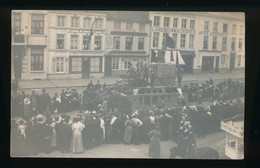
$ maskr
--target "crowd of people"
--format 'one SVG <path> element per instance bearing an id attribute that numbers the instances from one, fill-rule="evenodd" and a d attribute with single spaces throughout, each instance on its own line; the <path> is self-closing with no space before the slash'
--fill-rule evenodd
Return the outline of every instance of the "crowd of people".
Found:
<path id="1" fill-rule="evenodd" d="M 137 68 L 134 68 L 131 64 L 128 70 L 124 76 L 124 78 L 126 78 L 128 84 L 133 87 L 143 87 L 149 85 L 153 85 L 155 75 L 154 73 L 147 64 L 145 64 L 142 66 L 136 65 Z"/>
<path id="2" fill-rule="evenodd" d="M 53 97 L 50 96 L 46 91 L 46 89 L 42 89 L 42 93 L 41 94 L 37 94 L 35 90 L 32 90 L 32 92 L 30 95 L 26 94 L 23 90 L 21 93 L 19 92 L 12 96 L 12 116 L 15 117 L 22 117 L 26 119 L 28 119 L 37 114 L 41 114 L 48 115 L 57 113 L 62 112 L 69 112 L 73 110 L 78 109 L 81 105 L 81 96 L 74 87 L 70 89 L 68 88 L 66 89 L 62 89 L 62 90 L 61 94 L 55 93 Z"/>
<path id="3" fill-rule="evenodd" d="M 94 85 L 92 81 L 90 81 L 85 90 L 80 95 L 76 88 L 72 88 L 62 89 L 60 94 L 56 92 L 52 98 L 46 91 L 46 89 L 42 89 L 42 93 L 37 95 L 36 90 L 32 90 L 31 95 L 25 94 L 24 90 L 20 93 L 21 92 L 15 92 L 12 96 L 12 117 L 22 117 L 27 119 L 32 117 L 33 115 L 40 114 L 48 115 L 58 113 L 63 113 L 70 112 L 74 110 L 96 110 L 96 106 L 101 102 L 99 94 L 105 90 L 109 90 L 109 86 L 107 89 L 105 82 L 102 87 L 99 81 Z"/>
<path id="4" fill-rule="evenodd" d="M 197 84 L 199 83 L 192 83 L 188 85 L 184 85 L 183 87 L 183 91 L 184 93 L 188 93 L 188 101 L 191 102 L 198 102 L 200 105 L 203 101 L 207 101 L 220 100 L 224 101 L 238 97 L 244 96 L 244 84 L 239 82 L 238 80 L 234 81 L 230 79 L 216 84 L 212 79 L 210 79 L 199 85 Z"/>
<path id="5" fill-rule="evenodd" d="M 121 143 L 139 145 L 140 144 L 149 144 L 149 157 L 160 157 L 160 141 L 173 141 L 177 143 L 180 156 L 185 157 L 189 151 L 196 146 L 196 138 L 201 138 L 207 134 L 220 130 L 220 121 L 236 116 L 243 117 L 244 106 L 240 98 L 226 100 L 210 98 L 216 100 L 210 105 L 204 106 L 200 103 L 196 105 L 189 106 L 181 95 L 177 107 L 154 106 L 152 110 L 140 111 L 135 111 L 130 114 L 127 114 L 117 108 L 108 108 L 107 99 L 100 99 L 100 94 L 104 93 L 109 94 L 110 89 L 98 82 L 94 85 L 91 81 L 87 86 L 82 95 L 78 93 L 75 88 L 65 90 L 64 88 L 61 94 L 56 93 L 52 99 L 44 88 L 41 94 L 37 95 L 34 90 L 30 96 L 21 93 L 17 93 L 13 101 L 12 110 L 22 119 L 16 120 L 12 120 L 12 148 L 11 148 L 13 155 L 35 155 L 42 152 L 49 153 L 54 150 L 59 150 L 64 153 L 72 152 L 75 153 L 81 153 L 87 150 L 92 149 L 103 144 L 119 144 Z M 236 82 L 226 81 L 218 84 L 219 88 L 239 84 Z M 76 109 L 80 109 L 76 117 L 66 112 L 70 111 Z M 205 82 L 205 86 L 214 85 L 214 81 L 209 80 Z M 169 92 L 172 88 L 169 85 Z"/>
<path id="6" fill-rule="evenodd" d="M 129 115 L 122 113 L 116 109 L 112 112 L 105 112 L 103 104 L 98 105 L 98 111 L 87 111 L 80 113 L 74 118 L 67 114 L 47 116 L 40 114 L 34 116 L 28 120 L 21 119 L 16 122 L 13 119 L 12 126 L 12 149 L 15 154 L 31 155 L 43 152 L 49 153 L 53 150 L 59 150 L 62 152 L 67 152 L 80 153 L 86 150 L 94 148 L 103 144 L 119 144 L 121 143 L 139 145 L 140 144 L 149 144 L 149 157 L 160 157 L 160 141 L 166 141 L 171 140 L 178 144 L 178 151 L 182 151 L 179 155 L 185 157 L 190 148 L 196 147 L 196 142 L 195 137 L 201 137 L 208 133 L 210 133 L 220 129 L 220 122 L 222 119 L 229 118 L 236 115 L 243 115 L 243 104 L 238 101 L 233 104 L 230 103 L 216 102 L 209 106 L 187 106 L 180 100 L 179 106 L 169 108 L 165 107 L 161 108 L 156 107 L 152 110 L 140 112 L 136 111 Z"/>

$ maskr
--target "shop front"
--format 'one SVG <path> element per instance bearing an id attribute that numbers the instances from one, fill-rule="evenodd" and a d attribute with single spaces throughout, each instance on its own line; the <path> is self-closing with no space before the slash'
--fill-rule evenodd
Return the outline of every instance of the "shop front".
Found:
<path id="1" fill-rule="evenodd" d="M 103 56 L 69 56 L 69 73 L 72 74 L 77 74 L 81 75 L 81 78 L 84 79 L 99 77 L 103 77 L 102 67 L 103 61 Z"/>
<path id="2" fill-rule="evenodd" d="M 221 129 L 225 131 L 226 133 L 226 140 L 225 151 L 225 155 L 232 159 L 243 159 L 244 157 L 244 121 L 238 121 L 234 122 L 230 121 L 226 122 L 222 121 L 221 124 Z"/>

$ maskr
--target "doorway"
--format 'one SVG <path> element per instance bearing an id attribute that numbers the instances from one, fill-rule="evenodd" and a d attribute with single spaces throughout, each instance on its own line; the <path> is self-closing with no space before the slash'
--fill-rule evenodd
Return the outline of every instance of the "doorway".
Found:
<path id="1" fill-rule="evenodd" d="M 214 63 L 214 57 L 210 56 L 203 56 L 202 63 L 202 71 L 207 72 L 212 72 L 213 71 Z"/>
<path id="2" fill-rule="evenodd" d="M 88 57 L 83 57 L 82 62 L 82 77 L 83 79 L 87 79 L 90 78 L 90 58 Z"/>
<path id="3" fill-rule="evenodd" d="M 216 59 L 215 72 L 219 72 L 219 60 L 220 56 L 217 56 Z"/>
<path id="4" fill-rule="evenodd" d="M 105 77 L 108 77 L 112 75 L 112 56 L 105 56 Z"/>
<path id="5" fill-rule="evenodd" d="M 231 53 L 230 56 L 230 71 L 231 73 L 234 69 L 235 65 L 235 58 L 236 54 L 235 53 Z"/>

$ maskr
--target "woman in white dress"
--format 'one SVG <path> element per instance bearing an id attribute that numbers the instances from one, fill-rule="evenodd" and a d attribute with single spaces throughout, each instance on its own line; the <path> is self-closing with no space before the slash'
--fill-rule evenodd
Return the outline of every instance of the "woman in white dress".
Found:
<path id="1" fill-rule="evenodd" d="M 54 148 L 55 148 L 57 144 L 57 140 L 56 127 L 56 122 L 58 122 L 60 118 L 57 116 L 55 116 L 52 121 L 50 125 L 52 129 L 51 142 L 51 147 Z"/>
<path id="2" fill-rule="evenodd" d="M 70 151 L 74 153 L 82 153 L 84 151 L 81 132 L 85 127 L 84 124 L 80 122 L 79 118 L 74 118 L 74 123 L 72 125 L 72 131 L 73 131 L 71 143 Z"/>

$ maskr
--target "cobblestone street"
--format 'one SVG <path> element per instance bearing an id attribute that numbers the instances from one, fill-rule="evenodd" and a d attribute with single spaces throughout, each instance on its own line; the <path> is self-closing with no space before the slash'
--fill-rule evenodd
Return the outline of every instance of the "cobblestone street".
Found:
<path id="1" fill-rule="evenodd" d="M 87 150 L 80 154 L 68 153 L 60 153 L 62 152 L 56 150 L 52 152 L 49 154 L 41 153 L 37 155 L 28 157 L 48 157 L 53 158 L 57 157 L 62 158 L 141 158 L 151 158 L 148 156 L 149 144 L 133 145 L 128 145 L 124 144 L 120 143 L 122 144 L 104 144 L 100 146 L 93 149 Z M 197 141 L 197 146 L 200 147 L 211 147 L 219 152 L 219 155 L 221 159 L 224 155 L 225 149 L 225 133 L 221 131 L 221 132 L 214 133 L 207 135 L 203 138 L 198 138 Z M 170 152 L 170 148 L 177 146 L 175 145 L 177 144 L 172 141 L 161 141 L 161 158 L 165 159 L 169 158 Z"/>

